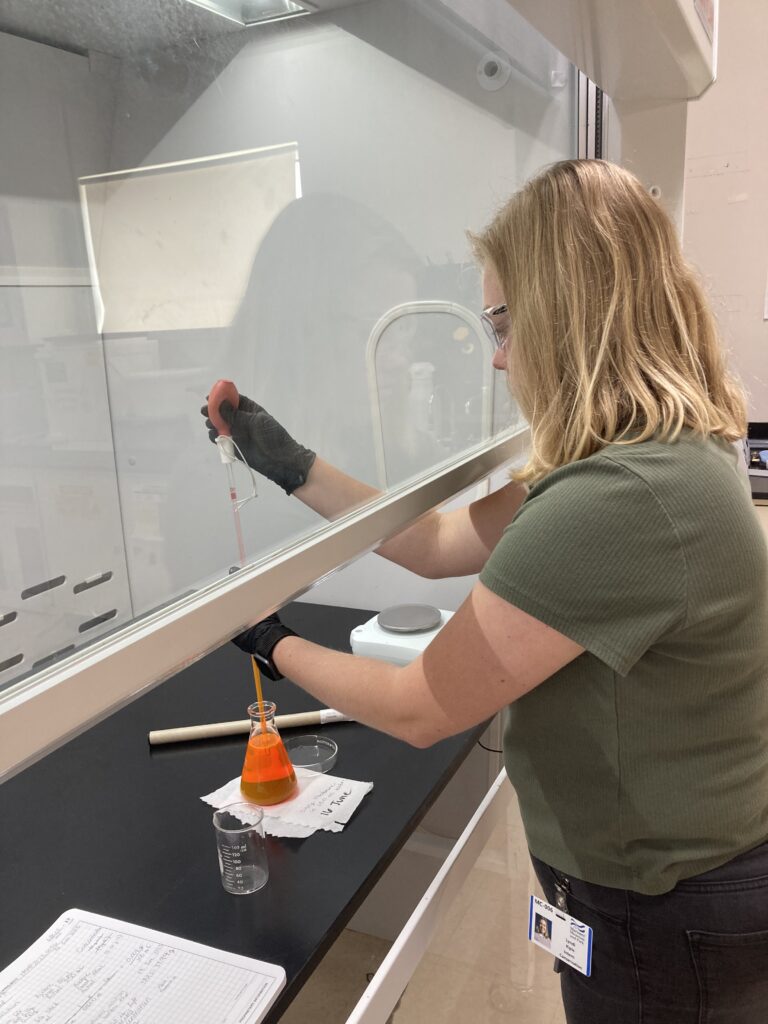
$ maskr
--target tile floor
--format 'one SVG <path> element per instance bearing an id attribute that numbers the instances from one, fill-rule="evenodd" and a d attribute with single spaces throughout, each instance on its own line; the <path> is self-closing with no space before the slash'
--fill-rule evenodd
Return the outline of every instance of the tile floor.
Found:
<path id="1" fill-rule="evenodd" d="M 336 941 L 312 976 L 280 1019 L 280 1024 L 344 1024 L 390 947 L 390 943 L 383 939 L 346 929 Z"/>
<path id="2" fill-rule="evenodd" d="M 535 889 L 516 804 L 512 799 L 505 822 L 495 832 L 447 914 L 391 1018 L 393 1024 L 564 1024 L 557 979 L 549 956 L 526 941 L 527 895 Z M 349 930 L 342 934 L 282 1019 L 280 1024 L 343 1024 L 391 945 L 382 939 Z M 768 506 L 757 507 L 758 516 L 768 538 Z"/>

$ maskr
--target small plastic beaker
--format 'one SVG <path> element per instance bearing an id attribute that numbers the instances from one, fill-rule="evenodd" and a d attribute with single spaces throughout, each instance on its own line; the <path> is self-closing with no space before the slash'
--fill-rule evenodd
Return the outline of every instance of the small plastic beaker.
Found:
<path id="1" fill-rule="evenodd" d="M 251 725 L 241 778 L 240 790 L 245 797 L 261 805 L 270 805 L 283 801 L 293 794 L 297 786 L 295 771 L 281 739 L 274 720 L 276 707 L 273 702 L 265 701 L 261 704 L 255 702 L 248 709 Z"/>
<path id="2" fill-rule="evenodd" d="M 252 804 L 243 802 L 230 804 L 214 812 L 213 817 L 222 885 L 227 892 L 238 895 L 253 893 L 263 888 L 268 879 L 268 867 L 265 848 L 263 824 L 263 811 Z"/>

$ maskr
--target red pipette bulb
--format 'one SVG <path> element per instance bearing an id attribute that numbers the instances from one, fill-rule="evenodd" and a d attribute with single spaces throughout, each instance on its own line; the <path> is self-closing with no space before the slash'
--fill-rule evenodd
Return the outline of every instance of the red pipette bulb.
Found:
<path id="1" fill-rule="evenodd" d="M 220 405 L 224 400 L 228 400 L 236 411 L 239 404 L 239 394 L 234 383 L 229 380 L 221 379 L 216 381 L 210 391 L 208 398 L 208 412 L 209 418 L 220 435 L 231 436 L 231 430 L 229 426 L 220 414 Z"/>

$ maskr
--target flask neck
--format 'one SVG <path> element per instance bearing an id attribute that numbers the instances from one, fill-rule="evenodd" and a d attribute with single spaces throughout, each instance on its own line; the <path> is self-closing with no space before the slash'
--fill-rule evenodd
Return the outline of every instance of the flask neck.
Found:
<path id="1" fill-rule="evenodd" d="M 275 703 L 270 701 L 265 701 L 262 703 L 256 702 L 248 707 L 248 713 L 251 725 L 251 733 L 267 731 L 274 733 L 278 732 L 275 721 L 276 707 Z"/>

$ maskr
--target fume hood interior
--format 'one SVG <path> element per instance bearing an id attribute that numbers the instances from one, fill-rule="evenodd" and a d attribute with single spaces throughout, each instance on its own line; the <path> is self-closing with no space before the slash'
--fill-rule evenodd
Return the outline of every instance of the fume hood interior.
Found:
<path id="1" fill-rule="evenodd" d="M 225 475 L 198 412 L 213 381 L 224 376 L 265 406 L 296 438 L 348 473 L 383 489 L 401 486 L 521 421 L 500 375 L 490 376 L 487 342 L 479 328 L 480 287 L 464 231 L 483 226 L 501 202 L 539 166 L 575 153 L 575 73 L 573 67 L 503 0 L 471 7 L 457 2 L 394 0 L 322 5 L 312 14 L 248 27 L 184 0 L 146 0 L 129 5 L 76 0 L 64 6 L 0 0 L 0 344 L 3 358 L 0 517 L 0 690 L 34 678 L 49 666 L 239 567 Z M 247 561 L 264 560 L 327 524 L 266 480 L 242 513 Z"/>

